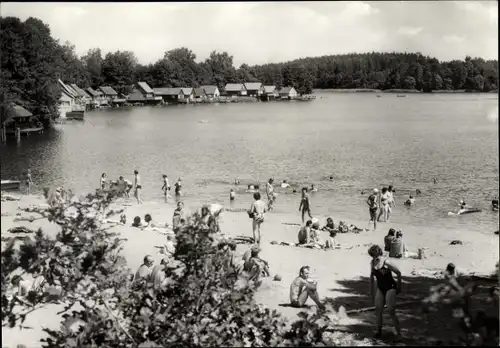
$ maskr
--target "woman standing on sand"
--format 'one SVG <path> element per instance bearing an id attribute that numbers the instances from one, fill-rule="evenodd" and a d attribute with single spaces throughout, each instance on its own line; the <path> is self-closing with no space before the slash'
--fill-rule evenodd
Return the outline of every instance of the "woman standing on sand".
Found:
<path id="1" fill-rule="evenodd" d="M 395 311 L 396 301 L 396 297 L 401 291 L 401 273 L 398 268 L 390 263 L 382 257 L 383 253 L 382 249 L 377 245 L 373 245 L 368 249 L 368 254 L 372 257 L 370 271 L 370 287 L 372 302 L 375 306 L 376 310 L 376 332 L 375 337 L 378 338 L 382 336 L 383 314 L 384 305 L 386 305 L 393 322 L 396 333 L 397 339 L 401 339 L 400 324 Z M 392 273 L 397 274 L 397 283 L 394 279 Z M 375 278 L 377 287 L 375 290 Z"/>
<path id="2" fill-rule="evenodd" d="M 248 213 L 249 217 L 252 218 L 253 238 L 255 243 L 260 244 L 261 237 L 261 233 L 260 229 L 261 225 L 264 220 L 264 214 L 266 211 L 266 205 L 261 199 L 261 194 L 258 192 L 254 192 L 253 196 L 255 200 L 252 204 Z"/>
<path id="3" fill-rule="evenodd" d="M 101 190 L 105 190 L 105 189 L 107 182 L 107 177 L 106 173 L 102 173 L 100 180 L 100 184 Z"/>
<path id="4" fill-rule="evenodd" d="M 387 222 L 388 217 L 390 208 L 390 193 L 389 193 L 387 188 L 385 186 L 382 190 L 380 197 L 380 210 L 377 219 L 378 222 L 380 222 L 380 218 L 383 214 L 384 220 L 384 222 Z"/>
<path id="5" fill-rule="evenodd" d="M 378 206 L 377 199 L 379 190 L 375 188 L 370 196 L 368 197 L 367 201 L 366 201 L 369 207 L 370 220 L 369 223 L 373 222 L 374 226 L 374 230 L 376 230 L 377 214 Z"/>
<path id="6" fill-rule="evenodd" d="M 273 205 L 275 200 L 275 196 L 273 184 L 274 180 L 273 178 L 270 178 L 267 184 L 266 185 L 266 191 L 268 199 L 268 209 L 270 212 L 273 208 Z"/>

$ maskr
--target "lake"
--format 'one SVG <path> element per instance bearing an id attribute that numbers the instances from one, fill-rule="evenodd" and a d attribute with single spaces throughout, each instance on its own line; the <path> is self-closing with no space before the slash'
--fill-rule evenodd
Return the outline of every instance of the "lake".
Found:
<path id="1" fill-rule="evenodd" d="M 378 99 L 374 93 L 345 93 L 317 92 L 317 100 L 310 102 L 283 102 L 186 105 L 113 109 L 88 112 L 85 121 L 61 124 L 39 136 L 23 137 L 19 145 L 12 139 L 0 147 L 1 179 L 19 177 L 28 168 L 32 168 L 33 178 L 39 189 L 50 184 L 63 185 L 77 192 L 89 192 L 98 187 L 101 173 L 105 171 L 112 180 L 122 175 L 132 181 L 134 168 L 139 170 L 143 187 L 143 200 L 162 202 L 162 173 L 168 174 L 172 186 L 177 177 L 183 177 L 185 200 L 189 207 L 202 202 L 218 202 L 229 206 L 228 194 L 236 177 L 241 182 L 234 208 L 247 208 L 252 201 L 251 194 L 244 193 L 247 184 L 259 182 L 264 189 L 267 178 L 274 177 L 277 185 L 284 179 L 298 187 L 316 185 L 320 191 L 312 194 L 312 214 L 331 215 L 335 221 L 368 216 L 365 192 L 391 184 L 396 188 L 397 207 L 394 212 L 391 225 L 410 224 L 430 228 L 434 226 L 465 229 L 489 234 L 498 228 L 498 214 L 491 211 L 491 200 L 498 192 L 499 179 L 498 134 L 498 97 L 494 94 L 410 94 L 400 99 L 394 94 L 384 94 Z M 276 211 L 298 214 L 300 195 L 278 188 Z M 458 202 L 462 197 L 470 205 L 484 209 L 479 213 L 454 218 L 446 216 L 448 212 L 458 210 Z M 417 189 L 422 190 L 415 205 L 407 210 L 402 202 Z"/>

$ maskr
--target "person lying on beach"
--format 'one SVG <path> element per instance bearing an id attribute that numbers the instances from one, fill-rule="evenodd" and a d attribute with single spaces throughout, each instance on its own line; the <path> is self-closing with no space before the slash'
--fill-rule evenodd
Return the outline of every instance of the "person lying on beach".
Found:
<path id="1" fill-rule="evenodd" d="M 142 228 L 167 228 L 168 226 L 168 224 L 166 223 L 162 223 L 154 222 L 150 214 L 146 214 L 144 217 L 144 224 L 142 224 Z"/>
<path id="2" fill-rule="evenodd" d="M 4 193 L 2 191 L 1 193 L 1 201 L 19 201 L 20 199 L 19 197 L 15 197 Z"/>
<path id="3" fill-rule="evenodd" d="M 120 225 L 125 225 L 126 223 L 126 216 L 125 214 L 121 214 L 120 216 L 120 220 L 119 221 L 108 219 L 103 219 L 102 218 L 101 223 L 110 223 Z"/>
<path id="4" fill-rule="evenodd" d="M 291 283 L 290 288 L 290 303 L 292 307 L 299 308 L 303 308 L 308 298 L 312 299 L 320 309 L 325 309 L 324 305 L 321 303 L 317 289 L 317 282 L 315 281 L 309 280 L 310 272 L 310 266 L 302 266 L 299 271 L 299 276 Z"/>
<path id="5" fill-rule="evenodd" d="M 290 186 L 291 185 L 287 183 L 287 180 L 283 180 L 283 182 L 281 184 L 281 188 L 289 188 Z"/>
<path id="6" fill-rule="evenodd" d="M 152 267 L 154 263 L 154 258 L 150 255 L 146 255 L 144 258 L 143 263 L 138 269 L 134 277 L 134 281 L 138 281 L 143 279 L 147 280 L 150 278 L 152 271 Z"/>
<path id="7" fill-rule="evenodd" d="M 415 200 L 411 194 L 408 199 L 405 201 L 404 205 L 409 206 L 413 205 L 414 203 L 415 205 Z"/>
<path id="8" fill-rule="evenodd" d="M 397 237 L 395 236 L 396 232 L 395 229 L 391 228 L 390 228 L 387 235 L 384 238 L 384 251 L 389 252 L 390 252 L 391 248 L 391 245 L 392 241 Z"/>

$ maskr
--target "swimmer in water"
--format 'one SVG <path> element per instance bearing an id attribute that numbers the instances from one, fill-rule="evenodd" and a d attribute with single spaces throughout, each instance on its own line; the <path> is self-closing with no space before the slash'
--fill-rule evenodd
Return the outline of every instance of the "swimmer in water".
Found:
<path id="1" fill-rule="evenodd" d="M 330 176 L 329 179 L 331 181 L 333 181 L 333 176 Z"/>
<path id="2" fill-rule="evenodd" d="M 234 201 L 235 199 L 235 193 L 234 189 L 231 189 L 230 192 L 229 197 L 230 195 L 230 201 Z"/>
<path id="3" fill-rule="evenodd" d="M 239 185 L 240 183 L 241 182 L 237 179 L 235 179 L 234 183 L 235 185 Z"/>
<path id="4" fill-rule="evenodd" d="M 311 192 L 317 192 L 318 190 L 313 183 L 311 186 Z"/>
<path id="5" fill-rule="evenodd" d="M 411 194 L 407 200 L 406 200 L 404 204 L 408 206 L 410 206 L 414 204 L 415 204 L 415 200 Z"/>
<path id="6" fill-rule="evenodd" d="M 437 184 L 438 182 L 436 178 L 433 179 L 434 184 Z"/>
<path id="7" fill-rule="evenodd" d="M 418 189 L 416 189 L 416 195 L 420 195 L 421 193 L 422 192 Z"/>

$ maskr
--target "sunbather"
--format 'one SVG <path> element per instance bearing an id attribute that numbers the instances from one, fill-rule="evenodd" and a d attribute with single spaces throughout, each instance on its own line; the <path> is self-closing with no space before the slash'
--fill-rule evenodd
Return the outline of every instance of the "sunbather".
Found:
<path id="1" fill-rule="evenodd" d="M 316 303 L 319 308 L 323 309 L 324 305 L 321 303 L 317 289 L 317 282 L 309 280 L 310 270 L 309 266 L 302 266 L 299 271 L 299 276 L 294 280 L 290 286 L 290 302 L 293 307 L 300 308 L 304 306 L 306 302 L 309 297 Z"/>

